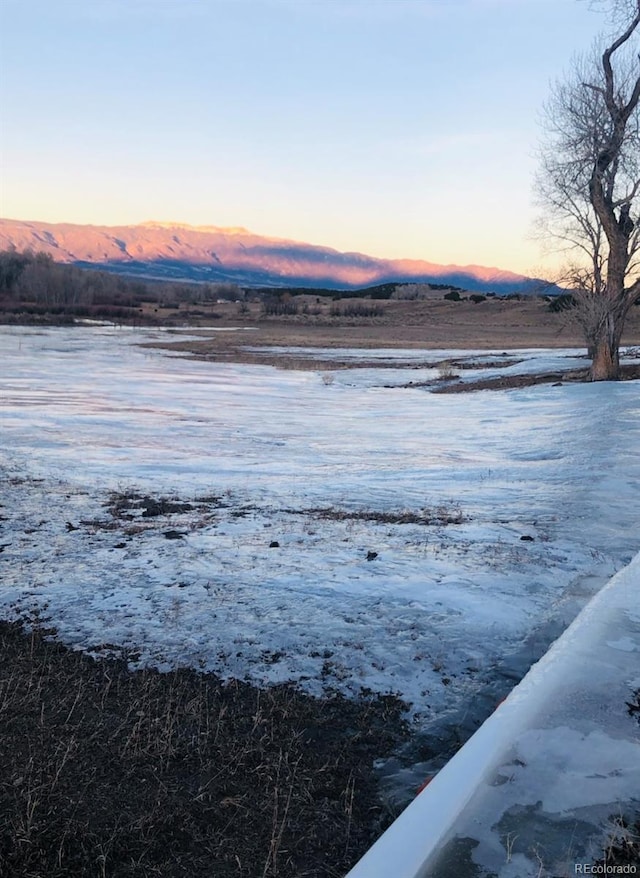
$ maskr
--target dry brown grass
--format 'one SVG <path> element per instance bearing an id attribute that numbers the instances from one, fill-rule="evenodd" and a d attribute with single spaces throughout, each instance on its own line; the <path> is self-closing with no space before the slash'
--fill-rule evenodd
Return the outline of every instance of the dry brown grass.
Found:
<path id="1" fill-rule="evenodd" d="M 260 689 L 243 682 L 222 683 L 216 676 L 181 669 L 166 675 L 150 670 L 131 672 L 124 660 L 95 660 L 44 638 L 38 631 L 26 636 L 18 625 L 0 621 L 0 875 L 26 878 L 188 876 L 227 878 L 301 878 L 342 876 L 363 853 L 393 816 L 382 811 L 372 770 L 373 760 L 395 748 L 406 734 L 402 703 L 390 696 L 352 701 L 339 696 L 315 699 L 287 686 Z"/>

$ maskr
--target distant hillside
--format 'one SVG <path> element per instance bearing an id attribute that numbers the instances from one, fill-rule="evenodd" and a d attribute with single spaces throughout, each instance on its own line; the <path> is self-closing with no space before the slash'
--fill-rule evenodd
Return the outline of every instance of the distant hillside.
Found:
<path id="1" fill-rule="evenodd" d="M 233 283 L 252 286 L 354 289 L 372 285 L 397 282 L 430 282 L 482 292 L 494 291 L 499 294 L 531 292 L 538 288 L 536 281 L 511 272 L 479 266 L 440 265 L 418 260 L 385 260 L 358 253 L 345 253 L 329 248 L 283 239 L 263 237 L 242 228 L 195 227 L 166 223 L 151 222 L 133 226 L 110 227 L 67 224 L 53 224 L 0 219 L 0 250 L 8 249 L 41 251 L 51 255 L 55 261 L 150 278 Z"/>

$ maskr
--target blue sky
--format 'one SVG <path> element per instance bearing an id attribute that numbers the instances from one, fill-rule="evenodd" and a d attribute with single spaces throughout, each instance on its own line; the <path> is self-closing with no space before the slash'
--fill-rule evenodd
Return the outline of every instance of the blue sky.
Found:
<path id="1" fill-rule="evenodd" d="M 552 261 L 530 237 L 533 217 L 532 188 L 540 109 L 552 79 L 561 75 L 575 52 L 587 48 L 606 21 L 583 0 L 48 0 L 2 0 L 0 7 L 0 140 L 2 164 L 0 215 L 19 219 L 113 225 L 170 219 L 195 225 L 246 226 L 252 231 L 386 257 L 418 258 L 441 263 L 493 265 L 525 273 L 538 273 Z"/>

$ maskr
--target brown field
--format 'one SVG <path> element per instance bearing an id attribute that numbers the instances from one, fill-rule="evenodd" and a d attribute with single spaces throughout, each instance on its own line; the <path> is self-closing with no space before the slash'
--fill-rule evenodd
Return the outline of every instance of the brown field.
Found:
<path id="1" fill-rule="evenodd" d="M 311 313 L 279 317 L 264 317 L 259 303 L 252 303 L 244 315 L 236 302 L 188 310 L 161 310 L 153 316 L 167 319 L 167 323 L 191 325 L 195 328 L 214 325 L 218 329 L 241 327 L 245 332 L 209 332 L 201 328 L 202 340 L 168 341 L 166 346 L 213 360 L 285 365 L 289 368 L 323 368 L 323 362 L 282 358 L 275 354 L 258 354 L 246 350 L 247 346 L 271 346 L 389 348 L 425 349 L 425 361 L 430 350 L 445 348 L 498 350 L 543 347 L 584 347 L 584 342 L 579 329 L 565 313 L 552 313 L 545 299 L 535 298 L 523 300 L 488 299 L 483 302 L 434 300 L 413 302 L 396 301 L 344 300 L 338 304 L 343 308 L 349 303 L 380 307 L 382 315 L 374 317 L 330 317 L 330 303 L 317 301 L 313 296 L 296 297 L 300 312 L 307 306 Z M 624 345 L 640 345 L 640 307 L 633 307 L 629 315 L 623 340 Z M 342 364 L 332 360 L 331 365 L 334 369 Z"/>

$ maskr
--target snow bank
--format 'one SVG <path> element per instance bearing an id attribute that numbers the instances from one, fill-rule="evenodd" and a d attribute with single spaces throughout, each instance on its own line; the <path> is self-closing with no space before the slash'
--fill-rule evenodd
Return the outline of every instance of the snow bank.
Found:
<path id="1" fill-rule="evenodd" d="M 640 745 L 637 722 L 626 709 L 625 702 L 640 685 L 640 553 L 597 594 L 497 710 L 350 872 L 347 878 L 426 878 L 430 876 L 478 876 L 490 874 L 503 878 L 522 878 L 539 874 L 542 863 L 555 874 L 574 874 L 577 863 L 591 863 L 602 853 L 600 831 L 607 818 L 638 806 L 637 797 L 640 790 Z"/>

